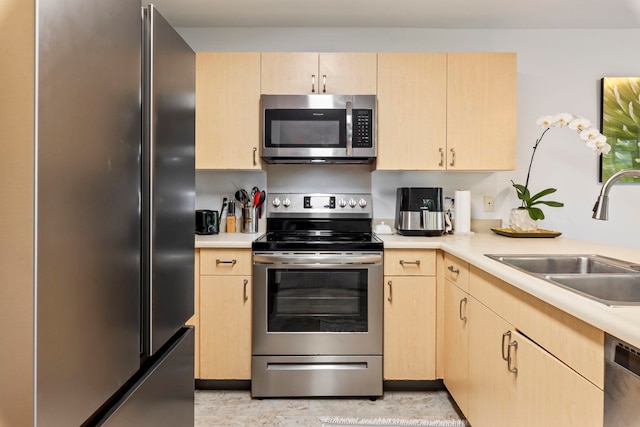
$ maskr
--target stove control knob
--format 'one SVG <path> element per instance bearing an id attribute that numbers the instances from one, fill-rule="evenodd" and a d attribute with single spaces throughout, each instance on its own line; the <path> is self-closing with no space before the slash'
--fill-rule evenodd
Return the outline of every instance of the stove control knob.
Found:
<path id="1" fill-rule="evenodd" d="M 365 208 L 367 205 L 367 201 L 365 199 L 361 198 L 358 203 L 361 208 Z"/>
<path id="2" fill-rule="evenodd" d="M 351 208 L 355 208 L 357 205 L 357 203 L 355 199 L 350 199 L 348 203 Z"/>
<path id="3" fill-rule="evenodd" d="M 279 207 L 281 203 L 280 199 L 276 197 L 276 198 L 273 199 L 272 204 L 275 208 Z"/>
<path id="4" fill-rule="evenodd" d="M 343 198 L 342 198 L 338 201 L 338 205 L 342 208 L 343 208 L 347 205 L 347 201 Z"/>
<path id="5" fill-rule="evenodd" d="M 290 199 L 286 198 L 282 201 L 282 203 L 285 208 L 290 206 L 291 204 L 291 203 Z"/>

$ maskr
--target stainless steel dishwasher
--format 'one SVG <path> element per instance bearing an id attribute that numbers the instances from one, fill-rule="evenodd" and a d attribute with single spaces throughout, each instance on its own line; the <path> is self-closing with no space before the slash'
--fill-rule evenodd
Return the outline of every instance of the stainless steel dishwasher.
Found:
<path id="1" fill-rule="evenodd" d="M 606 335 L 605 346 L 605 387 L 604 410 L 604 427 L 640 427 L 640 350 L 610 335 Z"/>

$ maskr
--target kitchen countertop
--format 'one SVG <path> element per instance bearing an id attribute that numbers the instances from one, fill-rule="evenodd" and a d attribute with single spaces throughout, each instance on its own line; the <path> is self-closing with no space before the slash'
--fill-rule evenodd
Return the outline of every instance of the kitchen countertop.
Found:
<path id="1" fill-rule="evenodd" d="M 252 241 L 265 233 L 260 232 L 258 233 L 222 233 L 215 235 L 195 235 L 195 249 L 204 248 L 246 248 L 250 249 Z"/>
<path id="2" fill-rule="evenodd" d="M 632 307 L 610 307 L 515 269 L 485 256 L 485 254 L 597 254 L 640 264 L 640 249 L 626 248 L 567 238 L 561 236 L 556 238 L 509 238 L 490 233 L 477 233 L 468 235 L 447 235 L 439 237 L 418 237 L 394 235 L 378 235 L 384 241 L 385 249 L 441 249 L 472 264 L 506 282 L 578 318 L 635 346 L 640 348 L 640 306 Z M 195 248 L 251 248 L 251 241 L 263 234 L 223 233 L 218 235 L 208 236 L 196 236 Z"/>

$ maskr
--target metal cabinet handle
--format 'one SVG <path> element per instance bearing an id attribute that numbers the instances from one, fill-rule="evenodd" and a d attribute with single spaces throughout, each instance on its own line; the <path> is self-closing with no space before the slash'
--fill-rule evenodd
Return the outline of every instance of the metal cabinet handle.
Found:
<path id="1" fill-rule="evenodd" d="M 311 92 L 314 93 L 315 93 L 315 74 L 312 74 L 311 78 L 312 80 L 312 88 Z"/>
<path id="2" fill-rule="evenodd" d="M 257 147 L 253 147 L 253 166 L 257 166 L 257 160 L 256 155 L 257 151 Z"/>
<path id="3" fill-rule="evenodd" d="M 216 260 L 216 266 L 218 266 L 220 264 L 231 264 L 232 266 L 236 264 L 237 262 L 237 260 L 235 259 L 230 260 L 232 261 L 228 261 L 217 259 Z"/>
<path id="4" fill-rule="evenodd" d="M 389 287 L 389 295 L 387 299 L 390 302 L 392 302 L 392 282 L 390 279 L 387 283 Z"/>
<path id="5" fill-rule="evenodd" d="M 507 366 L 509 371 L 517 375 L 518 371 L 518 370 L 517 366 L 512 368 L 512 364 L 511 349 L 513 348 L 517 349 L 518 345 L 517 341 L 514 341 L 509 344 L 508 348 L 507 361 Z"/>
<path id="6" fill-rule="evenodd" d="M 511 335 L 511 331 L 506 331 L 502 336 L 502 340 L 501 344 L 502 350 L 502 356 L 503 360 L 508 361 L 508 357 L 506 353 L 505 355 L 505 338 L 509 337 L 510 339 Z"/>
<path id="7" fill-rule="evenodd" d="M 443 165 L 444 167 L 444 152 L 443 148 L 439 148 L 440 158 L 440 160 L 438 166 L 442 167 Z"/>
<path id="8" fill-rule="evenodd" d="M 323 75 L 323 88 L 322 92 L 325 93 L 326 93 L 326 75 Z"/>
<path id="9" fill-rule="evenodd" d="M 450 265 L 449 267 L 448 265 L 448 270 L 454 274 L 459 274 L 460 272 L 460 270 L 456 268 L 452 265 Z"/>
<path id="10" fill-rule="evenodd" d="M 244 279 L 243 282 L 243 295 L 244 301 L 247 301 L 249 297 L 248 296 L 247 291 L 248 279 Z"/>
<path id="11" fill-rule="evenodd" d="M 452 147 L 450 150 L 451 154 L 451 157 L 450 166 L 455 166 L 455 151 Z"/>
<path id="12" fill-rule="evenodd" d="M 399 264 L 402 266 L 409 265 L 414 265 L 419 266 L 420 264 L 420 260 L 413 261 L 409 261 L 399 260 Z"/>
<path id="13" fill-rule="evenodd" d="M 462 299 L 461 298 L 459 305 L 459 318 L 464 322 L 466 322 L 467 321 L 467 317 L 462 315 L 462 309 L 463 303 L 466 304 L 467 302 L 467 298 L 466 297 Z"/>

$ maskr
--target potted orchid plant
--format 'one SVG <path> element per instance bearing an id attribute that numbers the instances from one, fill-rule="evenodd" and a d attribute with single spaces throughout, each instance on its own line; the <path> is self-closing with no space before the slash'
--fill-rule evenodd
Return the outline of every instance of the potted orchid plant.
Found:
<path id="1" fill-rule="evenodd" d="M 560 127 L 566 127 L 578 133 L 587 146 L 600 154 L 607 154 L 611 148 L 607 141 L 606 136 L 602 135 L 596 127 L 592 126 L 590 120 L 567 113 L 561 113 L 553 116 L 544 116 L 539 118 L 536 124 L 543 130 L 540 136 L 535 142 L 524 185 L 516 183 L 512 180 L 512 184 L 516 191 L 518 198 L 521 202 L 521 206 L 511 211 L 509 223 L 510 228 L 516 231 L 533 231 L 537 229 L 537 221 L 546 218 L 539 205 L 545 205 L 551 207 L 561 207 L 565 205 L 561 202 L 542 199 L 558 190 L 554 188 L 547 188 L 533 194 L 529 187 L 532 164 L 539 145 L 546 134 L 551 128 Z"/>

